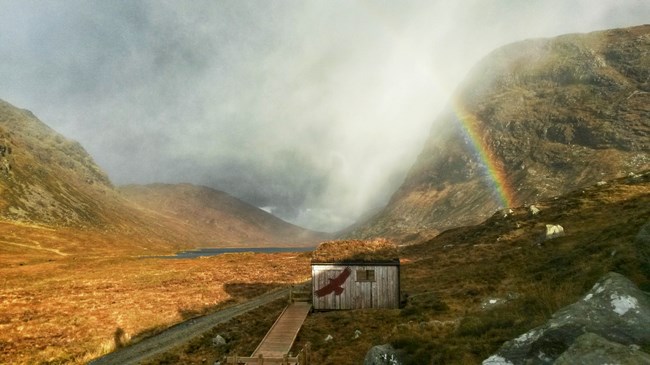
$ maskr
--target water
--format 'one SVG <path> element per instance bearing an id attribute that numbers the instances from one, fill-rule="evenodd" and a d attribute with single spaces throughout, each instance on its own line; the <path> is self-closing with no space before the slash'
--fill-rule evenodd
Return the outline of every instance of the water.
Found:
<path id="1" fill-rule="evenodd" d="M 149 256 L 149 258 L 187 259 L 190 259 L 205 256 L 214 256 L 226 253 L 242 253 L 246 252 L 259 253 L 275 253 L 298 252 L 314 251 L 315 247 L 253 247 L 251 248 L 204 248 L 179 252 L 173 256 Z"/>

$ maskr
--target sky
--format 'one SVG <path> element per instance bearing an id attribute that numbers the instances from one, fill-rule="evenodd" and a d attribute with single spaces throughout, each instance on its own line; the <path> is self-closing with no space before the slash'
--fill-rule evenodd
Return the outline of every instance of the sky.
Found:
<path id="1" fill-rule="evenodd" d="M 116 185 L 187 182 L 220 189 L 303 227 L 332 232 L 348 226 L 362 215 L 384 205 L 403 180 L 420 151 L 434 121 L 471 67 L 495 48 L 515 41 L 650 23 L 650 0 L 428 0 L 418 1 L 360 0 L 250 0 L 206 1 L 0 0 L 0 99 L 32 111 L 39 119 L 66 137 L 79 141 Z"/>

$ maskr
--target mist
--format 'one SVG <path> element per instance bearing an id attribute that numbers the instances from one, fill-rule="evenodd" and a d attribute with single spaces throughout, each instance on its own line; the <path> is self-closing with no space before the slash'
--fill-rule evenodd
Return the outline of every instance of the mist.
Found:
<path id="1" fill-rule="evenodd" d="M 335 0 L 311 1 L 52 1 L 0 0 L 0 98 L 34 112 L 40 119 L 65 136 L 79 141 L 116 184 L 164 182 L 171 183 L 188 182 L 220 189 L 303 227 L 330 232 L 346 227 L 368 211 L 383 206 L 404 179 L 437 116 L 469 69 L 489 52 L 502 45 L 519 40 L 643 24 L 650 19 L 650 3 L 642 0 L 551 0 L 522 2 L 507 0 L 414 1 L 357 1 Z"/>

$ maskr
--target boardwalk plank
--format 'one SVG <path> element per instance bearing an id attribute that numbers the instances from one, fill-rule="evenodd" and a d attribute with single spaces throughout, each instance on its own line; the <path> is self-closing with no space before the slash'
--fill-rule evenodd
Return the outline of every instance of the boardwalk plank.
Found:
<path id="1" fill-rule="evenodd" d="M 265 358 L 274 357 L 281 357 L 289 352 L 301 327 L 305 320 L 311 308 L 311 304 L 304 302 L 294 302 L 287 306 L 250 357 L 256 357 L 262 354 Z"/>

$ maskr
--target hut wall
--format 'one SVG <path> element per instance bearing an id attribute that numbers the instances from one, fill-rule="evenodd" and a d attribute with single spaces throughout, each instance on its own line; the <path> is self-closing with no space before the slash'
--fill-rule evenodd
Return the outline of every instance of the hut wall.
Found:
<path id="1" fill-rule="evenodd" d="M 352 264 L 348 265 L 344 264 L 312 264 L 313 308 L 319 310 L 378 308 L 398 308 L 400 299 L 399 288 L 399 265 Z M 349 276 L 338 286 L 344 272 L 349 267 Z M 316 292 L 323 288 L 327 288 L 320 293 Z M 340 294 L 335 293 L 338 289 Z"/>

